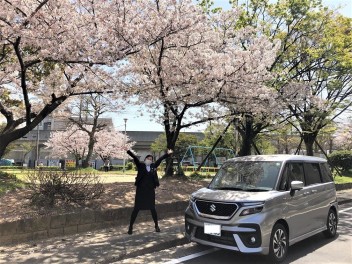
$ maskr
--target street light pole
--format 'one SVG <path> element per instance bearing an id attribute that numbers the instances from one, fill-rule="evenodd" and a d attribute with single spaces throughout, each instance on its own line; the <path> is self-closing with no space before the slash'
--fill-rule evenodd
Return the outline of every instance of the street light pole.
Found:
<path id="1" fill-rule="evenodd" d="M 124 119 L 124 132 L 125 136 L 124 141 L 124 148 L 126 144 L 126 136 L 127 136 L 126 132 L 126 128 L 127 120 L 129 119 L 125 118 Z M 123 155 L 123 173 L 125 173 L 125 162 L 126 164 L 125 156 L 125 152 Z"/>
<path id="2" fill-rule="evenodd" d="M 37 126 L 37 130 L 36 145 L 36 157 L 34 165 L 34 168 L 38 167 L 39 151 L 39 128 L 40 122 Z"/>

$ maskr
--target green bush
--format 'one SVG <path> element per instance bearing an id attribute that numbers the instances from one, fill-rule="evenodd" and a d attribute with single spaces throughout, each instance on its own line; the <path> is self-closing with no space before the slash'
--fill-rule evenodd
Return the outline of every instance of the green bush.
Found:
<path id="1" fill-rule="evenodd" d="M 334 168 L 335 167 L 339 168 L 343 171 L 341 172 L 348 172 L 351 168 L 352 170 L 352 151 L 343 150 L 341 151 L 335 151 L 328 156 L 329 158 L 330 166 Z"/>
<path id="2" fill-rule="evenodd" d="M 25 168 L 21 166 L 0 166 L 0 169 L 5 170 L 9 169 L 12 170 L 17 170 L 15 169 L 19 170 L 17 169 L 21 170 Z"/>
<path id="3" fill-rule="evenodd" d="M 21 188 L 25 188 L 26 187 L 26 183 L 21 181 L 22 180 L 17 179 L 15 175 L 10 173 L 0 171 L 0 196 L 6 193 L 6 192 Z"/>
<path id="4" fill-rule="evenodd" d="M 59 167 L 55 166 L 38 166 L 37 169 L 47 171 L 60 171 L 61 169 Z"/>
<path id="5" fill-rule="evenodd" d="M 123 171 L 123 165 L 110 165 L 109 167 L 109 171 Z M 100 167 L 99 170 L 101 171 L 105 171 L 105 167 L 104 165 Z"/>
<path id="6" fill-rule="evenodd" d="M 114 166 L 110 166 L 109 171 L 123 171 L 123 165 L 112 165 Z M 104 166 L 103 165 L 102 170 L 104 170 Z"/>
<path id="7" fill-rule="evenodd" d="M 192 180 L 196 180 L 196 181 L 198 180 L 211 179 L 213 176 L 209 174 L 204 175 L 197 171 L 196 171 L 192 173 L 191 173 L 189 177 Z"/>
<path id="8" fill-rule="evenodd" d="M 82 205 L 89 201 L 99 198 L 104 191 L 104 187 L 100 180 L 99 176 L 95 175 L 94 173 L 75 171 L 70 172 L 64 171 L 51 171 L 38 170 L 29 172 L 27 177 L 29 184 L 29 188 L 32 192 L 30 196 L 31 203 L 37 206 L 47 206 L 51 207 L 60 201 L 66 204 L 73 203 Z"/>
<path id="9" fill-rule="evenodd" d="M 128 162 L 126 166 L 127 171 L 128 170 L 132 170 L 133 168 L 134 163 L 130 162 Z"/>
<path id="10" fill-rule="evenodd" d="M 10 179 L 15 180 L 17 179 L 15 174 L 13 174 L 5 172 L 0 171 L 0 179 Z"/>

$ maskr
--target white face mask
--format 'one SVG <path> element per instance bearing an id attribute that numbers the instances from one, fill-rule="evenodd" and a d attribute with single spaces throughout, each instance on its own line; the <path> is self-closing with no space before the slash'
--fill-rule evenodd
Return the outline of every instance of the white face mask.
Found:
<path id="1" fill-rule="evenodd" d="M 146 166 L 150 166 L 152 163 L 152 161 L 147 159 L 146 161 L 145 159 L 145 162 Z"/>

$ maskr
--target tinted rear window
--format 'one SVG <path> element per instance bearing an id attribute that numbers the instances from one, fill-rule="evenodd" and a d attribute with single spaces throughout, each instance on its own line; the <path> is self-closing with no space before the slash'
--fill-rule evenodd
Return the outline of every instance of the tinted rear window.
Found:
<path id="1" fill-rule="evenodd" d="M 328 165 L 327 163 L 321 163 L 320 165 L 322 177 L 323 182 L 329 182 L 333 181 L 332 174 L 331 175 L 331 170 Z"/>
<path id="2" fill-rule="evenodd" d="M 319 163 L 304 163 L 305 177 L 306 181 L 306 185 L 316 184 L 317 183 L 321 183 L 320 168 Z"/>

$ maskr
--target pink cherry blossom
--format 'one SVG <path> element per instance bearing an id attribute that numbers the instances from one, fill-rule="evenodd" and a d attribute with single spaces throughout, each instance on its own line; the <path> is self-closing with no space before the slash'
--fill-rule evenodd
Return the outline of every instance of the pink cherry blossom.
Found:
<path id="1" fill-rule="evenodd" d="M 89 134 L 74 125 L 65 131 L 58 131 L 51 133 L 49 140 L 45 143 L 46 147 L 51 150 L 50 157 L 63 158 L 72 158 L 72 157 L 84 159 L 87 154 L 88 150 Z M 96 157 L 122 158 L 126 157 L 126 150 L 131 148 L 136 143 L 130 141 L 130 139 L 122 133 L 117 131 L 109 131 L 108 128 L 95 133 L 95 142 L 93 152 Z"/>

